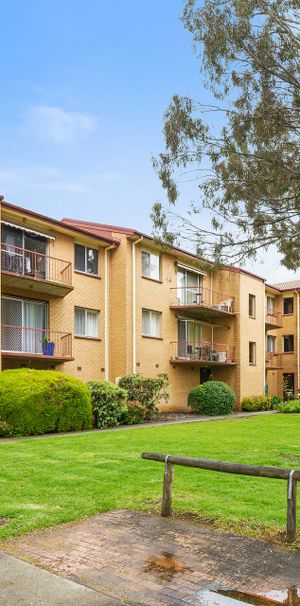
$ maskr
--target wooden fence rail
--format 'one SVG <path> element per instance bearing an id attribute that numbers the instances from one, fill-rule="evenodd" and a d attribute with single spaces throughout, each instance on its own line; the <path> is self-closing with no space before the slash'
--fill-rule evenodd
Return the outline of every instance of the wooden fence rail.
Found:
<path id="1" fill-rule="evenodd" d="M 258 477 L 264 477 L 276 479 L 282 479 L 287 481 L 287 542 L 292 544 L 296 539 L 296 510 L 297 488 L 297 481 L 300 480 L 300 470 L 296 470 L 280 468 L 259 466 L 235 463 L 230 463 L 221 461 L 181 456 L 169 455 L 157 453 L 143 452 L 141 456 L 144 459 L 165 463 L 164 474 L 161 515 L 165 517 L 171 515 L 172 495 L 172 490 L 174 478 L 174 465 L 196 468 L 205 469 L 213 471 L 237 474 Z"/>

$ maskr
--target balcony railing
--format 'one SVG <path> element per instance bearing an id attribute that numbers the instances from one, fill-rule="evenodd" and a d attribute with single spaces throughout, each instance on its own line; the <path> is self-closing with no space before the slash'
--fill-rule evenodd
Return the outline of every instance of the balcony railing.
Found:
<path id="1" fill-rule="evenodd" d="M 265 359 L 265 365 L 267 369 L 271 369 L 282 368 L 282 354 L 280 354 L 272 352 L 266 352 Z"/>
<path id="2" fill-rule="evenodd" d="M 175 287 L 171 288 L 171 306 L 181 306 L 190 307 L 188 306 L 202 307 L 214 309 L 221 312 L 234 313 L 234 297 L 223 292 L 217 291 L 201 286 L 186 286 L 184 287 Z"/>
<path id="3" fill-rule="evenodd" d="M 40 280 L 46 280 L 71 287 L 72 285 L 72 264 L 65 260 L 48 256 L 44 254 L 28 250 L 8 244 L 1 243 L 1 266 L 2 272 L 18 275 Z"/>
<path id="4" fill-rule="evenodd" d="M 265 313 L 265 323 L 270 326 L 270 327 L 274 325 L 274 328 L 282 326 L 282 314 L 280 311 L 276 311 L 272 309 L 266 308 Z"/>
<path id="5" fill-rule="evenodd" d="M 1 345 L 2 353 L 10 353 L 27 356 L 36 355 L 58 358 L 68 358 L 72 357 L 72 337 L 71 333 L 62 332 L 36 328 L 30 328 L 14 325 L 1 325 Z"/>
<path id="6" fill-rule="evenodd" d="M 200 342 L 182 341 L 171 342 L 171 361 L 186 361 L 203 362 L 221 364 L 231 364 L 235 363 L 235 348 L 219 343 L 212 343 L 204 341 Z"/>

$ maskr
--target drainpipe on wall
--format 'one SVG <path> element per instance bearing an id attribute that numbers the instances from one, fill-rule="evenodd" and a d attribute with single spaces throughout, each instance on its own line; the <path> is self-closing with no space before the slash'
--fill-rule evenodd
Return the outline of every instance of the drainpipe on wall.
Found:
<path id="1" fill-rule="evenodd" d="M 132 347 L 132 370 L 133 374 L 136 374 L 136 245 L 144 239 L 142 237 L 133 242 L 132 243 L 132 320 L 133 324 L 132 329 L 132 336 L 133 340 Z"/>
<path id="2" fill-rule="evenodd" d="M 105 311 L 104 326 L 104 340 L 105 376 L 105 380 L 109 381 L 109 371 L 110 373 L 109 356 L 110 353 L 109 348 L 109 255 L 108 251 L 115 248 L 115 244 L 105 248 L 104 255 L 104 270 L 105 274 L 104 297 L 104 307 Z"/>

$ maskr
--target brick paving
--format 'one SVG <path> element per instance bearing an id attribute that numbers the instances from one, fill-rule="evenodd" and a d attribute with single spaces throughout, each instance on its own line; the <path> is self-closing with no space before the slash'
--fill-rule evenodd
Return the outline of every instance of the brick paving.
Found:
<path id="1" fill-rule="evenodd" d="M 25 536 L 8 540 L 0 545 L 1 549 L 20 558 L 128 604 L 138 604 L 146 606 L 195 606 L 201 604 L 201 591 L 207 589 L 235 589 L 245 592 L 260 593 L 300 585 L 300 552 L 289 552 L 281 550 L 267 543 L 213 530 L 188 521 L 170 518 L 164 519 L 152 514 L 121 510 L 91 517 L 81 521 L 31 533 Z"/>

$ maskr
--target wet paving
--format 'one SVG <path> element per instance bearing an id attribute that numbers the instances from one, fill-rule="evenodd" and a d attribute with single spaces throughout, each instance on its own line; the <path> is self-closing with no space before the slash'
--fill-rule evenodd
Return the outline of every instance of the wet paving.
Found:
<path id="1" fill-rule="evenodd" d="M 61 525 L 0 543 L 0 549 L 64 577 L 120 600 L 122 603 L 146 606 L 239 606 L 243 603 L 259 606 L 300 606 L 299 596 L 300 576 L 300 552 L 284 551 L 268 543 L 213 530 L 185 520 L 161 517 L 146 513 L 121 510 L 92 517 L 70 524 Z"/>

